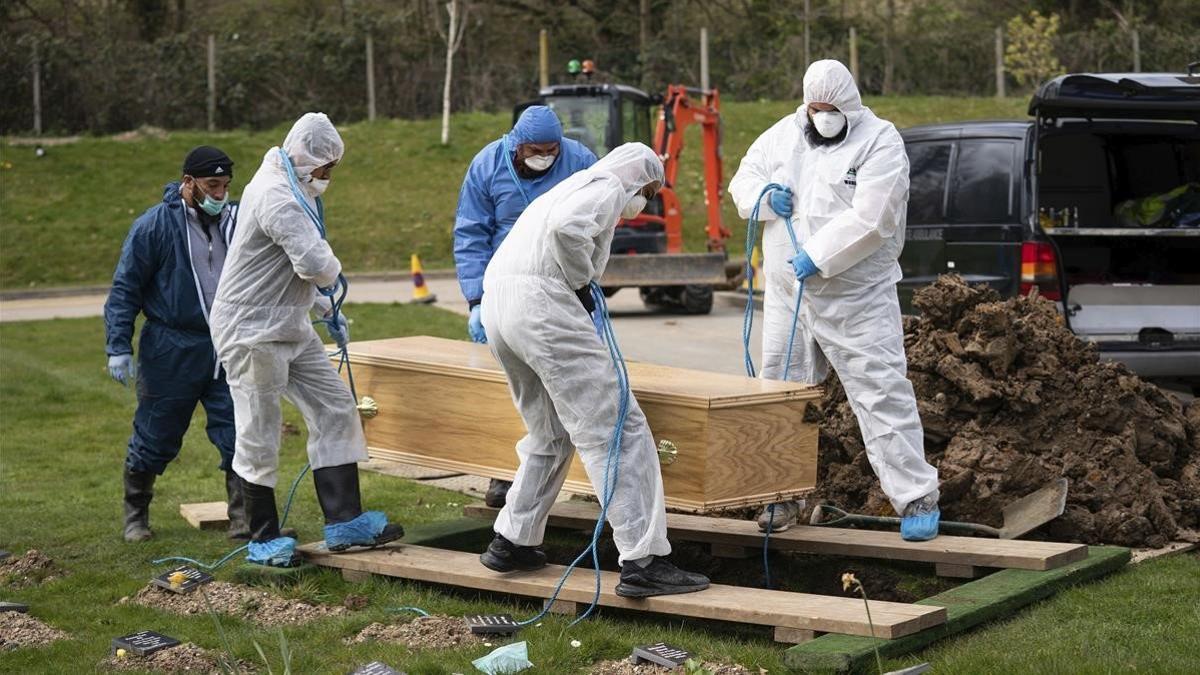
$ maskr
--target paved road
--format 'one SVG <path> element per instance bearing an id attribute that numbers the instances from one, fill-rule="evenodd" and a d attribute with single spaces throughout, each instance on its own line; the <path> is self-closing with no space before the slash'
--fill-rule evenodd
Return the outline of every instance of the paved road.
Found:
<path id="1" fill-rule="evenodd" d="M 627 359 L 680 367 L 743 375 L 742 340 L 743 309 L 736 294 L 717 294 L 712 314 L 704 316 L 681 316 L 651 313 L 644 308 L 635 289 L 624 289 L 609 300 L 617 337 Z M 94 291 L 78 295 L 0 300 L 0 322 L 101 316 L 106 293 Z M 405 302 L 411 298 L 412 287 L 408 280 L 351 279 L 349 301 L 378 303 Z M 468 309 L 453 278 L 430 278 L 428 282 L 430 289 L 439 299 L 437 306 L 466 316 Z M 756 364 L 759 360 L 759 311 L 752 341 Z"/>

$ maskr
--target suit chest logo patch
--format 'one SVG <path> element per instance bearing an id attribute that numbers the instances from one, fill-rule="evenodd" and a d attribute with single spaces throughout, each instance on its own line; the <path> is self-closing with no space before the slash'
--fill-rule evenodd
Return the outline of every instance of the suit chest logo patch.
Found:
<path id="1" fill-rule="evenodd" d="M 851 187 L 855 187 L 857 183 L 857 168 L 852 166 L 846 173 L 843 179 L 844 184 Z"/>

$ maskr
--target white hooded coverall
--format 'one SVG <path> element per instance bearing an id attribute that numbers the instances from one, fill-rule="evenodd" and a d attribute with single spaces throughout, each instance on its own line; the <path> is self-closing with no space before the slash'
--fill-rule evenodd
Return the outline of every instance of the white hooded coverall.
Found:
<path id="1" fill-rule="evenodd" d="M 619 401 L 618 381 L 611 358 L 574 290 L 601 278 L 609 257 L 611 240 L 621 211 L 644 186 L 663 179 L 663 165 L 651 149 L 637 142 L 619 146 L 590 168 L 576 173 L 540 197 L 523 212 L 489 264 L 485 273 L 482 318 L 491 350 L 505 371 L 512 395 L 528 431 L 515 447 L 521 462 L 494 530 L 516 545 L 531 546 L 542 543 L 548 515 L 570 467 L 573 447 L 578 451 L 597 494 L 603 496 L 607 448 L 617 418 Z M 624 425 L 618 476 L 607 515 L 622 562 L 669 554 L 662 480 L 654 441 L 641 408 L 630 394 L 628 414 Z"/>
<path id="2" fill-rule="evenodd" d="M 330 302 L 315 289 L 333 285 L 342 266 L 294 196 L 277 147 L 270 150 L 242 195 L 239 224 L 232 241 L 211 314 L 211 332 L 218 354 L 225 367 L 234 404 L 237 435 L 233 467 L 240 477 L 259 486 L 275 487 L 282 422 L 281 397 L 286 396 L 302 413 L 309 433 L 307 451 L 313 470 L 367 460 L 366 444 L 354 398 L 332 364 L 314 328 L 309 312 L 327 313 Z M 316 209 L 315 194 L 308 183 L 314 170 L 342 157 L 345 145 L 331 122 L 323 113 L 307 113 L 296 122 L 281 146 L 293 163 L 300 188 L 311 208 Z"/>
<path id="3" fill-rule="evenodd" d="M 751 145 L 728 189 L 741 216 L 748 219 L 765 185 L 776 182 L 793 190 L 793 223 L 798 241 L 820 271 L 806 280 L 788 375 L 790 380 L 816 384 L 824 380 L 832 363 L 859 423 L 870 462 L 897 514 L 910 502 L 934 491 L 938 487 L 937 470 L 924 459 L 923 433 L 912 385 L 907 378 L 901 317 L 895 286 L 902 276 L 898 260 L 904 241 L 909 168 L 903 140 L 893 125 L 863 106 L 852 76 L 839 61 L 825 60 L 813 63 L 804 76 L 804 106 L 771 127 Z M 790 260 L 795 254 L 783 219 L 775 215 L 764 197 L 758 215 L 763 222 L 763 267 L 765 282 L 762 378 L 783 378 L 798 285 Z M 811 145 L 802 129 L 812 123 L 804 110 L 812 102 L 832 104 L 846 116 L 847 134 L 839 144 Z"/>

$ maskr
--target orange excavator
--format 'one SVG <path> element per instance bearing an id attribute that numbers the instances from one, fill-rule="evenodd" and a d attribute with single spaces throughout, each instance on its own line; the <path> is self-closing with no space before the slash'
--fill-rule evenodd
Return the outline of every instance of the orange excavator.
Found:
<path id="1" fill-rule="evenodd" d="M 612 254 L 601 284 L 609 295 L 624 287 L 637 287 L 644 303 L 650 308 L 694 314 L 710 313 L 713 300 L 713 286 L 727 283 L 725 242 L 732 233 L 723 225 L 721 207 L 723 188 L 719 92 L 670 84 L 664 96 L 651 96 L 639 89 L 622 84 L 597 84 L 589 83 L 554 85 L 540 90 L 538 99 L 516 106 L 513 121 L 530 105 L 547 105 L 558 114 L 566 137 L 579 141 L 601 157 L 616 146 L 626 142 L 643 142 L 656 150 L 665 165 L 665 186 L 640 216 L 619 223 L 613 239 Z M 685 130 L 694 123 L 701 126 L 703 147 L 707 253 L 685 254 L 683 213 L 676 189 Z M 653 109 L 657 108 L 657 121 L 652 134 L 650 122 Z"/>

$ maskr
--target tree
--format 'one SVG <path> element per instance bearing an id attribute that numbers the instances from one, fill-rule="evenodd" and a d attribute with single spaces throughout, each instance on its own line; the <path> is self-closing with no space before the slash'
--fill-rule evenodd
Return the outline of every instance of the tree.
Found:
<path id="1" fill-rule="evenodd" d="M 1054 53 L 1054 42 L 1059 32 L 1059 16 L 1053 13 L 1047 16 L 1033 9 L 1028 16 L 1028 20 L 1019 15 L 1010 19 L 1007 25 L 1007 33 L 1008 43 L 1005 49 L 1005 68 L 1023 88 L 1032 88 L 1063 71 L 1063 67 Z"/>
<path id="2" fill-rule="evenodd" d="M 446 44 L 446 56 L 445 75 L 443 91 L 443 108 L 441 138 L 441 143 L 446 146 L 449 141 L 449 126 L 451 102 L 451 87 L 454 55 L 461 45 L 465 34 L 466 20 L 469 13 L 469 4 L 464 2 L 459 14 L 459 0 L 450 0 L 445 4 L 448 14 L 448 23 L 444 29 L 439 20 L 436 24 L 439 35 Z"/>

